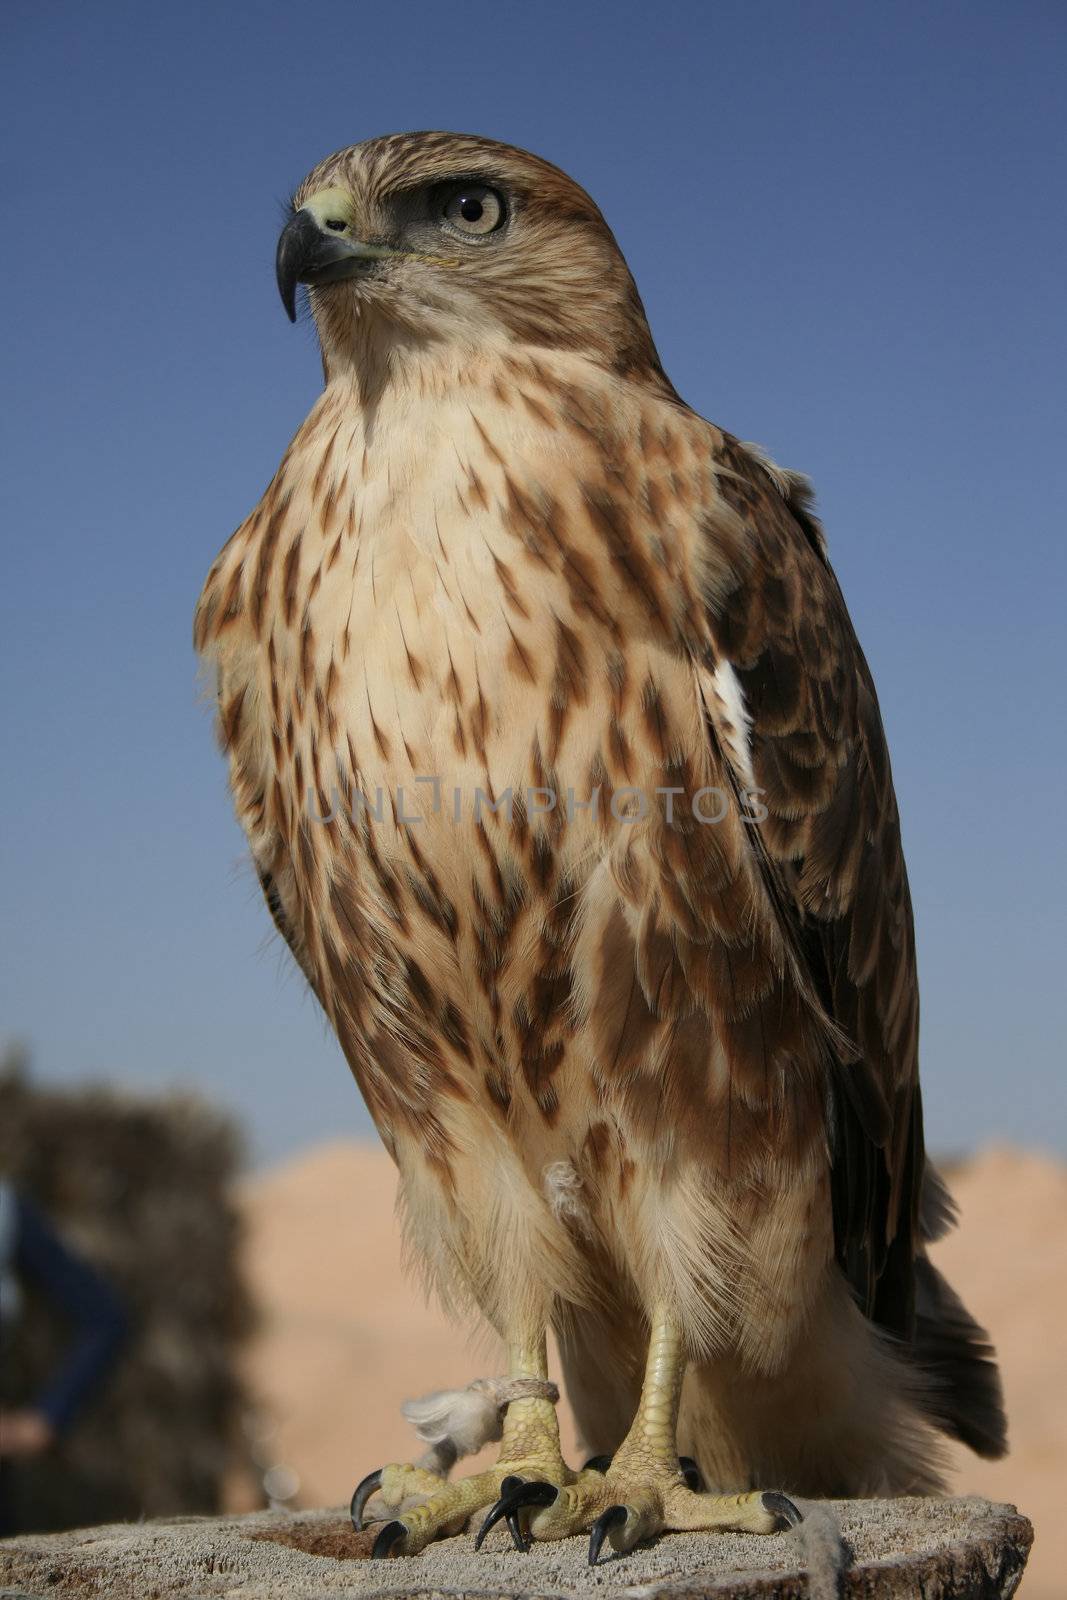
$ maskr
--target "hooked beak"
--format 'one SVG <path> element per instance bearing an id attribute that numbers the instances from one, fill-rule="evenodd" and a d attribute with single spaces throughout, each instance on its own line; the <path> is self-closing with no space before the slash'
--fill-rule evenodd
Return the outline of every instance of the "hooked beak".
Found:
<path id="1" fill-rule="evenodd" d="M 296 319 L 296 288 L 299 283 L 318 285 L 357 275 L 370 262 L 402 253 L 385 246 L 365 243 L 350 236 L 350 210 L 330 190 L 314 196 L 288 221 L 279 238 L 276 260 L 276 273 L 279 292 L 290 322 Z"/>

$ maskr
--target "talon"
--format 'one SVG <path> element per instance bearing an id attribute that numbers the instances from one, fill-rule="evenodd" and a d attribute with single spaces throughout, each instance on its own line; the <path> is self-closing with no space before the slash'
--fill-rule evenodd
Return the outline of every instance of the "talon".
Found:
<path id="1" fill-rule="evenodd" d="M 365 1477 L 357 1486 L 353 1493 L 350 1504 L 350 1517 L 354 1531 L 359 1532 L 363 1529 L 363 1512 L 370 1497 L 381 1488 L 383 1469 L 378 1469 Z"/>
<path id="2" fill-rule="evenodd" d="M 782 1528 L 798 1526 L 803 1520 L 803 1515 L 796 1505 L 785 1494 L 775 1491 L 763 1492 L 762 1501 L 764 1508 L 778 1517 Z"/>
<path id="3" fill-rule="evenodd" d="M 371 1552 L 371 1559 L 384 1559 L 390 1557 L 395 1544 L 406 1534 L 407 1530 L 402 1522 L 395 1520 L 385 1523 L 376 1539 Z"/>
<path id="4" fill-rule="evenodd" d="M 526 1545 L 516 1509 L 507 1509 L 504 1514 L 504 1519 L 515 1549 L 521 1553 L 526 1553 Z M 525 1484 L 526 1480 L 517 1475 L 509 1474 L 501 1482 L 501 1498 L 510 1498 L 516 1489 Z M 480 1547 L 476 1544 L 476 1550 Z"/>
<path id="5" fill-rule="evenodd" d="M 593 1566 L 597 1565 L 603 1542 L 612 1528 L 625 1523 L 628 1511 L 624 1505 L 614 1504 L 602 1513 L 593 1524 L 591 1531 L 588 1558 L 588 1565 Z"/>
<path id="6" fill-rule="evenodd" d="M 613 1459 L 611 1455 L 602 1454 L 592 1456 L 585 1462 L 582 1470 L 593 1470 L 603 1474 L 607 1472 L 611 1465 Z"/>
<path id="7" fill-rule="evenodd" d="M 687 1487 L 694 1493 L 698 1493 L 704 1491 L 704 1482 L 697 1462 L 692 1457 L 684 1456 L 679 1458 L 679 1466 Z"/>
<path id="8" fill-rule="evenodd" d="M 475 1539 L 475 1551 L 479 1550 L 488 1532 L 501 1520 L 505 1520 L 516 1549 L 525 1552 L 526 1546 L 518 1516 L 520 1509 L 527 1506 L 548 1506 L 554 1503 L 559 1492 L 555 1486 L 543 1481 L 528 1482 L 516 1476 L 508 1476 L 501 1484 L 501 1496 L 488 1513 Z"/>

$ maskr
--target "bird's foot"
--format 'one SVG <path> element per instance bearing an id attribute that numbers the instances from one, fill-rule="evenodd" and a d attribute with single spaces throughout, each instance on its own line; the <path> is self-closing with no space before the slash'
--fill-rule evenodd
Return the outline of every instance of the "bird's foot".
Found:
<path id="1" fill-rule="evenodd" d="M 575 1482 L 561 1487 L 556 1495 L 527 1514 L 527 1531 L 533 1539 L 553 1540 L 588 1531 L 590 1535 L 588 1559 L 595 1566 L 605 1542 L 618 1554 L 625 1554 L 640 1543 L 666 1531 L 734 1531 L 770 1534 L 798 1524 L 802 1514 L 785 1495 L 774 1491 L 724 1495 L 699 1492 L 692 1486 L 693 1476 L 690 1464 L 654 1463 L 626 1456 L 621 1452 L 603 1473 L 584 1471 Z"/>
<path id="2" fill-rule="evenodd" d="M 446 1477 L 411 1464 L 389 1464 L 369 1474 L 357 1485 L 350 1502 L 350 1516 L 354 1530 L 360 1532 L 369 1521 L 380 1520 L 383 1514 L 421 1503 L 447 1484 Z"/>
<path id="3" fill-rule="evenodd" d="M 452 1480 L 446 1474 L 457 1456 L 471 1453 L 492 1434 L 485 1429 L 486 1418 L 471 1420 L 469 1403 L 457 1406 L 451 1390 L 428 1398 L 433 1403 L 427 1416 L 424 1402 L 414 1408 L 423 1427 L 432 1422 L 436 1431 L 420 1433 L 433 1444 L 420 1465 L 390 1465 L 366 1477 L 353 1494 L 351 1509 L 353 1527 L 360 1532 L 366 1515 L 384 1519 L 373 1544 L 372 1557 L 415 1554 L 437 1537 L 458 1533 L 476 1512 L 492 1507 L 477 1543 L 495 1522 L 504 1521 L 517 1548 L 525 1548 L 525 1518 L 533 1508 L 546 1506 L 565 1485 L 573 1484 L 584 1475 L 571 1472 L 562 1459 L 555 1406 L 559 1390 L 544 1377 L 544 1350 L 516 1347 L 512 1352 L 513 1375 L 505 1380 L 480 1380 L 466 1390 L 488 1391 L 489 1400 L 502 1410 L 500 1455 L 493 1468 Z M 450 1402 L 446 1414 L 442 1414 L 441 1400 Z M 411 1402 L 405 1409 L 411 1419 Z"/>
<path id="4" fill-rule="evenodd" d="M 351 1511 L 354 1528 L 361 1530 L 368 1510 L 384 1516 L 372 1552 L 373 1558 L 416 1554 L 434 1539 L 459 1533 L 477 1511 L 487 1510 L 475 1543 L 478 1548 L 492 1527 L 503 1521 L 517 1549 L 526 1548 L 526 1525 L 531 1513 L 552 1503 L 565 1489 L 602 1476 L 595 1472 L 573 1473 L 559 1456 L 539 1456 L 501 1460 L 488 1470 L 450 1481 L 412 1466 L 392 1465 L 366 1477 L 353 1494 Z"/>

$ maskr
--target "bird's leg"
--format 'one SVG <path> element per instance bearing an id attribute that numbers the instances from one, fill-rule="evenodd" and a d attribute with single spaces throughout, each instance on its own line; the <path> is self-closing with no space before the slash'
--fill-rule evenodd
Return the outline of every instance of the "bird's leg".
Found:
<path id="1" fill-rule="evenodd" d="M 514 1470 L 542 1459 L 549 1472 L 558 1476 L 563 1469 L 556 1407 L 548 1398 L 538 1397 L 512 1401 L 505 1415 L 498 1466 L 512 1465 Z M 508 1376 L 547 1379 L 547 1341 L 543 1332 L 538 1339 L 508 1344 Z"/>
<path id="2" fill-rule="evenodd" d="M 392 1465 L 362 1481 L 353 1498 L 353 1522 L 360 1527 L 364 1508 L 372 1493 L 395 1516 L 381 1526 L 373 1549 L 374 1556 L 415 1554 L 437 1536 L 458 1532 L 478 1509 L 492 1507 L 478 1542 L 495 1522 L 505 1522 L 517 1547 L 523 1548 L 524 1536 L 519 1519 L 533 1507 L 546 1505 L 564 1486 L 598 1474 L 575 1474 L 562 1462 L 556 1408 L 549 1398 L 538 1396 L 510 1400 L 505 1414 L 498 1461 L 491 1469 L 452 1481 L 427 1473 L 423 1467 Z M 546 1340 L 543 1333 L 534 1337 L 520 1338 L 508 1344 L 509 1378 L 547 1380 Z"/>
<path id="3" fill-rule="evenodd" d="M 694 1492 L 677 1455 L 676 1437 L 679 1400 L 686 1364 L 680 1328 L 664 1304 L 653 1317 L 648 1356 L 639 1406 L 628 1434 L 604 1474 L 587 1472 L 563 1487 L 551 1502 L 529 1514 L 529 1533 L 536 1539 L 553 1539 L 590 1529 L 589 1561 L 595 1565 L 605 1538 L 616 1552 L 627 1552 L 640 1542 L 666 1530 L 724 1530 L 771 1533 L 800 1521 L 800 1513 L 787 1497 L 774 1491 L 723 1495 Z"/>

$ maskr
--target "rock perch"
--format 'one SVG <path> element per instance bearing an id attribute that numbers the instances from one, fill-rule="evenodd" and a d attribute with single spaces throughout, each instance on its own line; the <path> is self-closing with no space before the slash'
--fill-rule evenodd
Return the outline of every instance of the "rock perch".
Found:
<path id="1" fill-rule="evenodd" d="M 177 1518 L 91 1528 L 58 1535 L 25 1535 L 0 1543 L 0 1600 L 22 1596 L 107 1595 L 110 1600 L 168 1600 L 172 1597 L 248 1596 L 260 1600 L 330 1600 L 351 1596 L 395 1600 L 418 1596 L 464 1600 L 493 1596 L 556 1600 L 596 1593 L 603 1600 L 650 1600 L 682 1596 L 712 1600 L 819 1600 L 836 1585 L 825 1571 L 826 1550 L 813 1550 L 810 1526 L 839 1527 L 843 1543 L 840 1600 L 1006 1600 L 1019 1585 L 1032 1539 L 1031 1525 L 1015 1508 L 978 1499 L 910 1499 L 832 1502 L 810 1508 L 808 1544 L 801 1529 L 775 1540 L 749 1535 L 674 1534 L 592 1570 L 586 1565 L 584 1538 L 534 1546 L 525 1556 L 512 1550 L 503 1531 L 495 1532 L 476 1556 L 469 1534 L 434 1544 L 415 1558 L 373 1563 L 365 1559 L 367 1540 L 353 1534 L 343 1512 L 263 1513 L 231 1518 Z M 822 1555 L 824 1571 L 808 1576 L 807 1563 Z"/>

